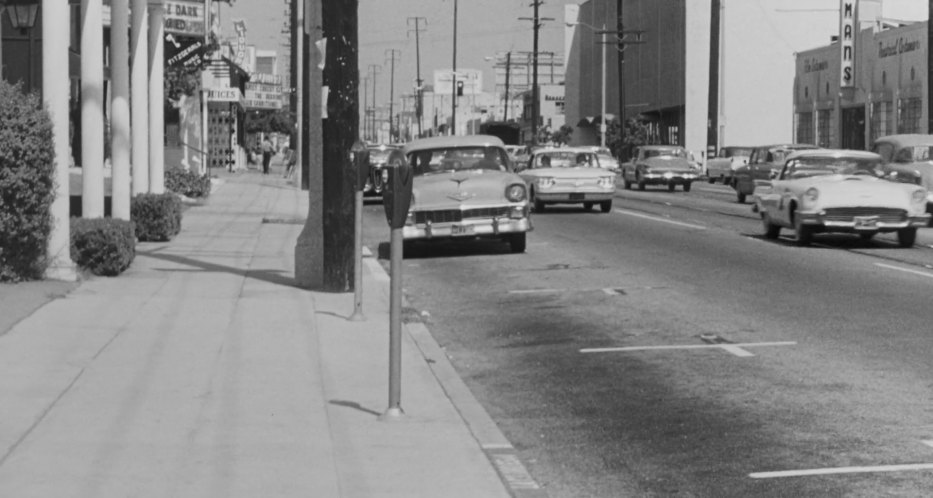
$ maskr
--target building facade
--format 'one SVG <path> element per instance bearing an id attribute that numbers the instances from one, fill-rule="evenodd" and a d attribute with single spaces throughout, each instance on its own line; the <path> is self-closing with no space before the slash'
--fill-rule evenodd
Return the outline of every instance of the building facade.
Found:
<path id="1" fill-rule="evenodd" d="M 927 21 L 904 25 L 887 25 L 875 23 L 873 27 L 859 31 L 854 42 L 854 77 L 850 86 L 845 85 L 842 79 L 841 45 L 838 41 L 821 47 L 799 53 L 796 59 L 796 75 L 793 94 L 794 126 L 794 139 L 798 142 L 836 148 L 867 149 L 876 138 L 897 133 L 929 133 L 928 124 Z"/>

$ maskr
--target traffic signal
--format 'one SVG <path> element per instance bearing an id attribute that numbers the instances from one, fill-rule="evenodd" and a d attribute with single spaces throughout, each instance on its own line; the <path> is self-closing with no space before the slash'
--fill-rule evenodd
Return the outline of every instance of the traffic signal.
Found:
<path id="1" fill-rule="evenodd" d="M 457 96 L 463 96 L 464 86 L 464 82 L 459 80 L 456 83 L 456 88 L 457 88 L 456 92 Z"/>

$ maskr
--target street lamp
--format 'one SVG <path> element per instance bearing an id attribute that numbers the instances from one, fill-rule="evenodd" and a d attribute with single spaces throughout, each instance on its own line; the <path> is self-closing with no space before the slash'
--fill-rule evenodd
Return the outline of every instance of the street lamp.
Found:
<path id="1" fill-rule="evenodd" d="M 38 12 L 39 6 L 38 2 L 34 2 L 29 0 L 9 0 L 7 1 L 0 1 L 0 13 L 2 13 L 2 7 L 6 5 L 9 14 L 11 26 L 15 29 L 24 30 L 34 28 Z"/>
<path id="2" fill-rule="evenodd" d="M 601 30 L 593 26 L 583 22 L 578 22 L 572 23 L 567 23 L 568 26 L 575 26 L 580 25 L 588 28 L 596 34 L 601 35 L 602 54 L 601 69 L 601 105 L 600 128 L 600 147 L 606 147 L 606 141 L 607 126 L 606 121 L 606 46 L 607 42 L 606 37 L 607 33 L 605 23 Z"/>

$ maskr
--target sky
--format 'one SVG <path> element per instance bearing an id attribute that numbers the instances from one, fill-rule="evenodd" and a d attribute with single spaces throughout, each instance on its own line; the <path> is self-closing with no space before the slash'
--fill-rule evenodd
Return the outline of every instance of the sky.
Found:
<path id="1" fill-rule="evenodd" d="M 400 93 L 412 91 L 417 72 L 416 65 L 415 17 L 421 18 L 420 51 L 421 78 L 431 84 L 434 70 L 451 68 L 453 56 L 453 17 L 455 0 L 359 0 L 359 64 L 362 80 L 371 64 L 380 65 L 382 72 L 377 75 L 376 101 L 380 105 L 388 101 L 392 76 L 390 50 L 397 50 L 394 72 L 394 98 L 398 101 Z M 486 91 L 493 89 L 493 61 L 485 59 L 509 51 L 531 51 L 533 43 L 532 22 L 518 18 L 533 16 L 532 0 L 457 0 L 457 67 L 483 70 Z M 247 42 L 263 50 L 276 50 L 284 57 L 286 36 L 280 33 L 285 22 L 286 0 L 235 0 L 232 6 L 221 4 L 221 24 L 225 34 L 233 35 L 232 20 L 243 19 L 247 23 Z M 579 4 L 582 0 L 545 0 L 540 7 L 540 16 L 555 19 L 544 22 L 539 34 L 539 51 L 563 52 L 564 5 Z M 883 17 L 918 21 L 927 20 L 928 3 L 920 0 L 861 0 L 866 1 L 882 1 Z M 730 1 L 757 2 L 767 9 L 784 9 L 806 15 L 808 9 L 816 10 L 838 8 L 839 0 L 723 0 L 727 8 Z"/>

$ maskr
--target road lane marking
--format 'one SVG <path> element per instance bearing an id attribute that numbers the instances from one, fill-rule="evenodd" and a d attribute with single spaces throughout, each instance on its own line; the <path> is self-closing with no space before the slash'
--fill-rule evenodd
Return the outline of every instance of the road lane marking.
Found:
<path id="1" fill-rule="evenodd" d="M 740 357 L 749 357 L 755 355 L 743 349 L 750 347 L 781 346 L 790 346 L 798 344 L 792 340 L 786 342 L 770 342 L 727 344 L 681 345 L 653 346 L 616 347 L 612 348 L 588 348 L 580 349 L 579 352 L 584 354 L 593 353 L 626 352 L 660 350 L 671 350 L 712 349 L 720 349 Z"/>
<path id="2" fill-rule="evenodd" d="M 546 288 L 544 289 L 531 289 L 517 290 L 513 290 L 507 291 L 511 294 L 525 294 L 548 293 L 557 293 L 564 292 L 568 289 Z"/>
<path id="3" fill-rule="evenodd" d="M 933 440 L 922 440 L 921 442 L 926 445 L 932 447 L 933 447 Z"/>
<path id="4" fill-rule="evenodd" d="M 926 272 L 919 271 L 885 264 L 881 263 L 874 263 L 876 266 L 884 268 L 913 274 L 929 278 L 933 278 L 933 274 Z"/>
<path id="5" fill-rule="evenodd" d="M 749 473 L 749 477 L 756 479 L 787 477 L 795 477 L 840 474 L 863 473 L 885 472 L 927 470 L 933 470 L 933 464 L 927 463 L 925 464 L 904 464 L 896 465 L 864 466 L 810 469 L 781 471 Z"/>
<path id="6" fill-rule="evenodd" d="M 708 229 L 705 226 L 681 222 L 676 221 L 660 217 L 651 216 L 617 208 L 613 210 L 618 213 L 631 216 L 675 225 L 688 228 L 703 230 Z"/>

